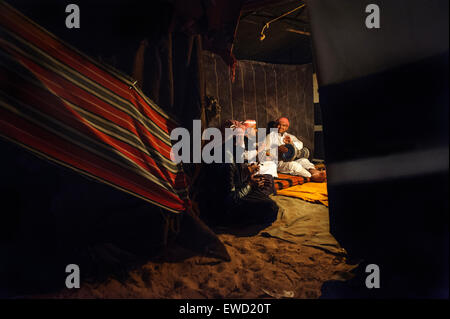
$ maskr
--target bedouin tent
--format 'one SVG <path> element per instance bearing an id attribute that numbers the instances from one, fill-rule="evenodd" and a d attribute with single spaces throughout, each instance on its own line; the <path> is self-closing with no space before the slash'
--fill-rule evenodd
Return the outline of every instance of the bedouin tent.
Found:
<path id="1" fill-rule="evenodd" d="M 170 131 L 177 126 L 171 118 L 133 85 L 133 80 L 101 65 L 69 47 L 3 3 L 0 14 L 2 30 L 2 64 L 1 133 L 5 138 L 49 159 L 121 189 L 172 212 L 183 212 L 189 203 L 186 194 L 186 179 L 180 167 L 170 160 Z"/>
<path id="2" fill-rule="evenodd" d="M 142 200 L 160 208 L 166 216 L 190 212 L 190 201 L 187 191 L 188 181 L 181 166 L 170 160 L 171 143 L 170 131 L 177 126 L 176 121 L 142 93 L 133 80 L 108 66 L 97 62 L 63 42 L 2 1 L 0 7 L 0 135 L 3 145 L 15 145 L 45 161 L 51 162 L 96 181 L 140 199 L 141 207 Z M 200 221 L 185 219 L 185 227 L 196 227 Z M 198 233 L 186 241 L 200 240 Z M 218 242 L 211 231 L 208 235 L 212 241 Z M 123 196 L 118 193 L 109 193 L 115 196 Z M 13 210 L 7 213 L 13 215 L 17 213 Z M 2 157 L 9 157 L 8 150 Z M 124 232 L 134 232 L 127 228 Z M 18 178 L 12 175 L 11 180 Z M 114 202 L 114 198 L 106 199 Z M 30 182 L 34 176 L 29 176 Z M 9 187 L 3 184 L 2 188 Z"/>

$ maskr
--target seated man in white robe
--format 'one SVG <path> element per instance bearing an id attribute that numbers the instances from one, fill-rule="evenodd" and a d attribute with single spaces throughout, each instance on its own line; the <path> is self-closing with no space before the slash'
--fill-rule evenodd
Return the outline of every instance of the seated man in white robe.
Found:
<path id="1" fill-rule="evenodd" d="M 244 150 L 244 160 L 248 162 L 254 162 L 257 160 L 258 152 L 258 146 L 256 142 L 256 136 L 257 132 L 256 121 L 254 120 L 245 120 L 242 124 L 245 129 L 244 136 L 241 142 L 241 145 Z"/>
<path id="2" fill-rule="evenodd" d="M 278 119 L 278 132 L 272 132 L 267 135 L 265 143 L 267 146 L 274 147 L 274 146 L 278 147 L 278 153 L 281 154 L 288 152 L 288 148 L 284 144 L 292 144 L 296 150 L 296 153 L 305 156 L 294 160 L 288 161 L 278 160 L 277 171 L 280 173 L 301 176 L 311 178 L 311 181 L 322 182 L 326 180 L 326 172 L 317 170 L 314 164 L 311 163 L 308 159 L 309 151 L 303 146 L 303 142 L 293 135 L 286 132 L 288 131 L 289 125 L 289 120 L 284 117 Z"/>

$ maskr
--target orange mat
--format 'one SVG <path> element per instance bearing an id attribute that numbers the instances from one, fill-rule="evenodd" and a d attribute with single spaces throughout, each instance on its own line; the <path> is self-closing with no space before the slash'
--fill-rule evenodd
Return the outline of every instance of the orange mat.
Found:
<path id="1" fill-rule="evenodd" d="M 298 185 L 277 191 L 277 195 L 281 195 L 285 196 L 296 197 L 304 200 L 310 202 L 316 203 L 320 203 L 328 207 L 328 201 L 327 184 L 326 182 L 322 183 L 309 182 L 301 185 Z"/>

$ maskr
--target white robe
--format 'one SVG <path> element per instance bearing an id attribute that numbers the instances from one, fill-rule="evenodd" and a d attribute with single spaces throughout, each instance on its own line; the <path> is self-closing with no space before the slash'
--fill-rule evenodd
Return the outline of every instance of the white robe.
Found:
<path id="1" fill-rule="evenodd" d="M 278 177 L 277 171 L 281 173 L 301 176 L 306 177 L 311 177 L 311 172 L 310 174 L 309 169 L 313 169 L 316 167 L 306 158 L 301 158 L 294 161 L 285 162 L 283 161 L 278 161 L 278 164 L 273 160 L 264 161 L 261 167 L 266 166 L 265 171 L 266 174 L 270 174 L 275 177 Z M 274 148 L 279 146 L 285 144 L 283 140 L 287 136 L 289 136 L 293 145 L 300 151 L 303 147 L 303 143 L 297 138 L 293 135 L 288 133 L 279 134 L 278 132 L 272 132 L 267 135 L 265 142 L 267 149 Z"/>

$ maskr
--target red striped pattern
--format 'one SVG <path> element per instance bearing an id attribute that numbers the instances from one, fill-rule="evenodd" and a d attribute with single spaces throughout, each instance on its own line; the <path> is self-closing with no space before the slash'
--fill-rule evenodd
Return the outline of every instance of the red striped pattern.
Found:
<path id="1" fill-rule="evenodd" d="M 189 204 L 187 196 L 187 181 L 181 167 L 170 160 L 171 143 L 169 133 L 177 125 L 172 119 L 132 84 L 132 80 L 112 69 L 96 62 L 67 45 L 19 13 L 2 1 L 0 5 L 0 135 L 7 139 L 51 160 L 76 170 L 173 212 L 183 212 Z"/>
<path id="2" fill-rule="evenodd" d="M 287 174 L 284 174 L 278 173 L 278 177 L 275 177 L 274 180 L 275 190 L 280 190 L 298 185 L 301 185 L 305 183 L 310 181 L 310 178 L 306 178 L 301 176 L 295 176 Z"/>

